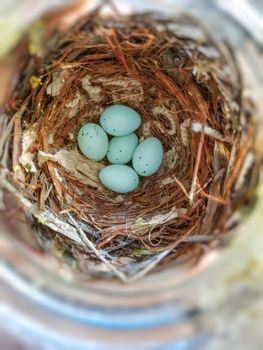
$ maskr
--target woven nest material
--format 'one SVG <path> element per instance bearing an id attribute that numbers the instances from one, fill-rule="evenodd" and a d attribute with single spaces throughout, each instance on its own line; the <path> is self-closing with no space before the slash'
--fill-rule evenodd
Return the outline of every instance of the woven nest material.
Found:
<path id="1" fill-rule="evenodd" d="M 154 14 L 137 14 L 130 16 L 102 17 L 97 10 L 80 21 L 66 32 L 52 34 L 46 42 L 42 57 L 28 57 L 12 95 L 2 123 L 3 138 L 1 143 L 3 184 L 19 198 L 26 213 L 32 214 L 34 233 L 39 243 L 48 250 L 59 250 L 61 255 L 74 260 L 84 273 L 108 276 L 116 275 L 125 281 L 137 278 L 152 270 L 160 269 L 172 263 L 195 263 L 207 250 L 224 243 L 231 228 L 240 221 L 239 210 L 252 200 L 258 175 L 258 163 L 255 151 L 256 123 L 252 104 L 243 97 L 242 78 L 233 53 L 227 45 L 216 43 L 201 25 L 191 17 L 162 18 Z M 138 132 L 140 141 L 150 136 L 158 136 L 164 147 L 164 160 L 159 172 L 150 177 L 141 178 L 139 189 L 129 194 L 116 194 L 103 187 L 98 179 L 98 171 L 108 164 L 106 160 L 99 162 L 89 160 L 80 154 L 76 141 L 79 128 L 87 122 L 99 122 L 100 115 L 106 106 L 120 103 L 130 106 L 140 113 L 143 122 Z"/>

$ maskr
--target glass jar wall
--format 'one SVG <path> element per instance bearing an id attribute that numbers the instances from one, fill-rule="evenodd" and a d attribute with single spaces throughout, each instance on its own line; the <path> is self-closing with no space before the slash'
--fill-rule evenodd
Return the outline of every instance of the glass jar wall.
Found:
<path id="1" fill-rule="evenodd" d="M 260 276 L 260 269 L 245 280 L 242 275 L 242 268 L 246 270 L 245 265 L 238 266 L 237 262 L 240 258 L 240 250 L 228 248 L 211 252 L 194 268 L 170 268 L 164 271 L 150 275 L 137 282 L 126 285 L 116 280 L 102 280 L 85 277 L 60 264 L 56 258 L 42 253 L 31 240 L 23 215 L 16 206 L 14 197 L 6 193 L 6 208 L 1 215 L 1 234 L 0 238 L 1 272 L 0 334 L 3 349 L 10 350 L 18 348 L 25 349 L 53 350 L 68 349 L 72 350 L 83 349 L 172 349 L 176 350 L 205 349 L 230 349 L 229 345 L 240 350 L 252 336 L 256 347 L 257 333 L 250 332 L 250 336 L 246 335 L 246 339 L 235 340 L 233 328 L 225 326 L 234 319 L 246 325 L 247 319 L 242 317 L 242 309 L 246 313 L 251 308 L 262 310 L 256 306 L 261 297 L 261 286 L 254 281 Z M 262 59 L 259 46 L 245 30 L 218 6 L 216 1 L 195 0 L 173 1 L 133 1 L 119 2 L 120 8 L 126 11 L 133 9 L 138 11 L 155 10 L 170 14 L 175 14 L 182 11 L 195 15 L 205 23 L 219 40 L 228 39 L 235 49 L 246 75 L 248 93 L 252 94 L 259 107 L 263 100 L 261 90 L 263 75 L 258 68 Z M 238 279 L 226 283 L 225 269 L 231 265 L 236 273 L 230 274 Z M 254 219 L 250 218 L 244 227 L 251 231 L 255 229 L 263 231 L 259 226 L 255 228 Z"/>

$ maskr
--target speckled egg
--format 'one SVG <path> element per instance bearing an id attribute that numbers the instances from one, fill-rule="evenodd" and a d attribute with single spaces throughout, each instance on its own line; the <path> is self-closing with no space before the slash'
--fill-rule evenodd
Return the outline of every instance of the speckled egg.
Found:
<path id="1" fill-rule="evenodd" d="M 108 151 L 107 153 L 107 157 L 110 163 L 115 164 L 126 164 L 131 161 L 134 152 L 138 144 L 138 138 L 136 134 L 135 133 L 131 133 L 131 134 L 124 136 L 119 136 L 113 137 L 109 143 Z"/>
<path id="2" fill-rule="evenodd" d="M 163 157 L 163 148 L 162 144 L 158 138 L 153 137 L 149 137 L 138 145 L 133 155 L 132 162 L 134 170 L 141 176 L 148 176 L 152 175 L 157 172 L 160 167 L 162 163 Z"/>
<path id="3" fill-rule="evenodd" d="M 107 152 L 108 146 L 108 137 L 104 130 L 98 125 L 94 123 L 89 123 L 81 127 L 78 134 L 78 144 L 81 151 L 87 158 L 98 161 L 104 158 Z"/>
<path id="4" fill-rule="evenodd" d="M 139 178 L 135 171 L 130 167 L 126 165 L 115 164 L 104 167 L 99 174 L 99 178 L 103 185 L 112 191 L 118 193 L 126 193 L 134 191 L 139 185 Z"/>
<path id="5" fill-rule="evenodd" d="M 122 136 L 127 135 L 133 132 L 138 129 L 141 123 L 141 118 L 139 114 L 133 109 L 127 106 L 123 105 L 113 105 L 106 108 L 103 112 L 100 118 L 100 123 L 103 129 L 109 134 L 115 136 Z"/>

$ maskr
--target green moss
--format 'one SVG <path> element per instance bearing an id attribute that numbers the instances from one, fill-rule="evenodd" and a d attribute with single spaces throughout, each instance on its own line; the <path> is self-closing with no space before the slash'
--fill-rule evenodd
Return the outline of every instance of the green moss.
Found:
<path id="1" fill-rule="evenodd" d="M 152 255 L 152 254 L 149 250 L 143 249 L 135 249 L 132 253 L 131 255 L 134 257 L 139 257 L 143 256 Z"/>
<path id="2" fill-rule="evenodd" d="M 31 76 L 30 81 L 31 88 L 34 89 L 38 88 L 41 84 L 41 78 L 36 76 Z"/>
<path id="3" fill-rule="evenodd" d="M 47 224 L 46 223 L 45 220 L 40 217 L 41 216 L 35 215 L 35 217 L 38 222 L 39 223 L 43 225 Z"/>

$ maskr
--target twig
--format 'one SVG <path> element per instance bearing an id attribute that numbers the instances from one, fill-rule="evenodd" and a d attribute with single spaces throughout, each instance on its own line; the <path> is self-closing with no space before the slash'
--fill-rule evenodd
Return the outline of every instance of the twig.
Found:
<path id="1" fill-rule="evenodd" d="M 128 280 L 129 283 L 133 283 L 139 280 L 146 275 L 155 268 L 156 265 L 169 254 L 172 250 L 173 249 L 169 249 L 157 254 L 151 258 L 152 261 L 143 269 L 139 272 L 137 273 Z M 147 263 L 149 261 L 148 259 Z"/>
<path id="2" fill-rule="evenodd" d="M 194 196 L 196 188 L 197 182 L 198 173 L 201 159 L 203 146 L 205 137 L 204 130 L 204 125 L 202 125 L 202 132 L 200 136 L 199 145 L 198 143 L 198 148 L 195 165 L 194 169 L 193 174 L 190 192 L 189 193 L 189 201 L 190 205 L 193 205 Z"/>

